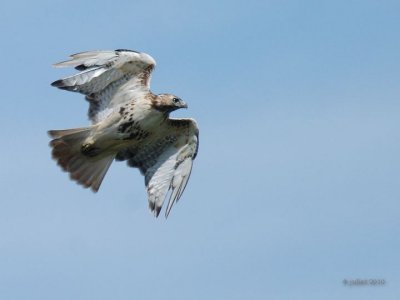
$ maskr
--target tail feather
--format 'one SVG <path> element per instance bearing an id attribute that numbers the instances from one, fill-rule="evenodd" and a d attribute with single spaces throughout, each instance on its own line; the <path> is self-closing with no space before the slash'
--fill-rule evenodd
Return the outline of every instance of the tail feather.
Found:
<path id="1" fill-rule="evenodd" d="M 52 130 L 47 133 L 54 139 L 50 142 L 50 146 L 53 148 L 52 155 L 62 169 L 70 174 L 70 178 L 80 184 L 87 188 L 91 188 L 93 192 L 97 192 L 115 156 L 108 154 L 104 157 L 101 152 L 95 156 L 88 156 L 83 154 L 81 150 L 82 145 L 91 132 L 91 128 L 82 128 L 62 130 Z"/>
<path id="2" fill-rule="evenodd" d="M 84 134 L 87 136 L 90 132 L 90 127 L 83 127 L 81 128 L 68 129 L 60 130 L 49 130 L 48 133 L 50 137 L 55 138 L 59 138 L 69 136 L 69 138 L 76 138 L 81 137 L 81 138 L 83 137 L 78 135 L 74 135 L 72 134 L 81 133 L 82 133 L 83 136 Z"/>

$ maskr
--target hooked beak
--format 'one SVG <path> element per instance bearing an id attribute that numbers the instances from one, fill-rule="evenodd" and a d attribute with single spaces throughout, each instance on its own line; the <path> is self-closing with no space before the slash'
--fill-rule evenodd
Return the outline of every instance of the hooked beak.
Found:
<path id="1" fill-rule="evenodd" d="M 188 108 L 188 104 L 185 102 L 183 102 L 181 106 L 182 108 L 186 108 L 187 109 Z"/>

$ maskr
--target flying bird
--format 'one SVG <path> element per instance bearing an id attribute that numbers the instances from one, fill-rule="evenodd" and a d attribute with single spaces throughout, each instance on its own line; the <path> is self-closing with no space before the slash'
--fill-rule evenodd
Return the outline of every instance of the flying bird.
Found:
<path id="1" fill-rule="evenodd" d="M 51 138 L 52 155 L 62 169 L 70 174 L 70 178 L 85 187 L 97 192 L 109 167 L 114 160 L 127 162 L 130 167 L 138 168 L 144 177 L 148 196 L 149 208 L 157 218 L 167 197 L 168 201 L 164 217 L 168 216 L 173 205 L 182 195 L 190 176 L 193 162 L 197 155 L 199 142 L 199 130 L 194 119 L 176 119 L 168 117 L 171 112 L 183 108 L 187 108 L 187 104 L 177 96 L 170 94 L 155 94 L 150 91 L 150 78 L 156 64 L 155 60 L 148 54 L 130 50 L 120 49 L 114 51 L 90 51 L 71 55 L 69 60 L 55 64 L 54 67 L 74 67 L 80 73 L 52 82 L 52 86 L 65 90 L 84 94 L 89 104 L 88 116 L 92 123 L 91 126 L 79 128 L 47 131 Z"/>

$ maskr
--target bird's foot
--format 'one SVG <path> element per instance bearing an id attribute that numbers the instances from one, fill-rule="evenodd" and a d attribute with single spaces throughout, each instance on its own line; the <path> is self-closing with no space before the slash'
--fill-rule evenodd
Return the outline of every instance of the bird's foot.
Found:
<path id="1" fill-rule="evenodd" d="M 91 142 L 87 143 L 86 143 L 81 146 L 81 153 L 86 156 L 91 157 L 97 156 L 99 153 L 101 148 L 95 147 L 94 143 L 89 143 Z"/>

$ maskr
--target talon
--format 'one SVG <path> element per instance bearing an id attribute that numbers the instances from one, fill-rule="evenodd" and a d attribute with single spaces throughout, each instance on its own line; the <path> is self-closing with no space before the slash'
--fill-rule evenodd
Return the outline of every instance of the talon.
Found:
<path id="1" fill-rule="evenodd" d="M 93 157 L 97 155 L 98 155 L 100 148 L 96 147 L 95 147 L 93 143 L 86 143 L 81 146 L 81 153 L 86 156 Z"/>

